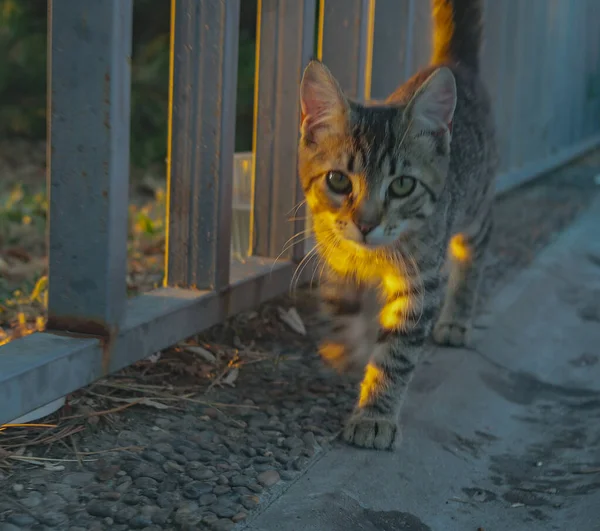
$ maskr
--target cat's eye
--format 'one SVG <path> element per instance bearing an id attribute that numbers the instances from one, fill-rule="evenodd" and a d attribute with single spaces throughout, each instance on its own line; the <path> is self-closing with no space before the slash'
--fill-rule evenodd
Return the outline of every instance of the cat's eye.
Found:
<path id="1" fill-rule="evenodd" d="M 397 178 L 392 181 L 389 187 L 389 193 L 390 197 L 395 198 L 403 198 L 408 196 L 415 190 L 416 186 L 416 180 L 411 177 L 406 176 L 402 176 Z"/>
<path id="2" fill-rule="evenodd" d="M 344 195 L 348 195 L 352 190 L 352 183 L 349 177 L 343 173 L 338 171 L 329 171 L 326 176 L 326 180 L 327 184 L 331 191 L 337 194 Z"/>

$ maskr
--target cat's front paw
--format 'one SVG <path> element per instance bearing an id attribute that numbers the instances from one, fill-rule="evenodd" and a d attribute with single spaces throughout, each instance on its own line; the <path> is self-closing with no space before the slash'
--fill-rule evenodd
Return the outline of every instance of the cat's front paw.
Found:
<path id="1" fill-rule="evenodd" d="M 342 436 L 343 440 L 349 444 L 359 447 L 368 449 L 387 450 L 393 449 L 399 429 L 398 425 L 396 420 L 388 417 L 381 417 L 371 416 L 367 414 L 362 410 L 356 410 L 348 420 L 343 431 Z"/>
<path id="2" fill-rule="evenodd" d="M 445 322 L 438 322 L 434 327 L 432 334 L 434 342 L 441 346 L 462 347 L 469 345 L 470 337 L 470 326 L 461 323 Z"/>
<path id="3" fill-rule="evenodd" d="M 358 373 L 363 370 L 368 358 L 362 354 L 357 345 L 352 347 L 343 343 L 334 342 L 330 341 L 326 341 L 319 346 L 319 354 L 325 363 L 339 372 L 352 373 Z"/>

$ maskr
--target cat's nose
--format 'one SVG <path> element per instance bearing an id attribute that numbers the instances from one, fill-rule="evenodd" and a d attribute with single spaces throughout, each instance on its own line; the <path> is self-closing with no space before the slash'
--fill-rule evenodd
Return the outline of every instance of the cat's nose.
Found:
<path id="1" fill-rule="evenodd" d="M 363 236 L 367 236 L 377 225 L 374 223 L 368 223 L 365 222 L 361 223 L 356 223 L 357 226 L 359 230 L 362 234 Z"/>

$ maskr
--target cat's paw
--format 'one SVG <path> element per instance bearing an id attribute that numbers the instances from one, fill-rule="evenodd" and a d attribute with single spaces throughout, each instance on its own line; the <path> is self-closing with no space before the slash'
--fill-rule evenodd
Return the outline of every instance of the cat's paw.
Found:
<path id="1" fill-rule="evenodd" d="M 319 346 L 319 354 L 326 364 L 339 372 L 352 373 L 360 373 L 368 361 L 368 356 L 365 356 L 358 345 L 351 346 L 346 344 L 330 341 L 326 341 Z"/>
<path id="2" fill-rule="evenodd" d="M 470 341 L 470 327 L 462 323 L 444 322 L 438 322 L 434 327 L 432 334 L 434 342 L 442 346 L 461 347 L 468 346 Z"/>
<path id="3" fill-rule="evenodd" d="M 359 410 L 354 412 L 348 420 L 342 433 L 343 440 L 347 443 L 361 448 L 383 450 L 392 450 L 394 446 L 399 429 L 398 425 L 395 419 L 384 417 L 377 417 L 366 415 L 363 411 Z"/>

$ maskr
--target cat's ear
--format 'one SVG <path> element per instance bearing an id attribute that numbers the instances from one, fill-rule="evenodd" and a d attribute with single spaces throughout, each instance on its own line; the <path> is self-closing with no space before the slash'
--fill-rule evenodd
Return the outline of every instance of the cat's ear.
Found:
<path id="1" fill-rule="evenodd" d="M 446 127 L 451 129 L 457 98 L 456 82 L 453 74 L 448 67 L 440 67 L 429 76 L 413 96 L 407 108 L 411 120 L 416 127 L 423 129 L 436 131 Z"/>
<path id="2" fill-rule="evenodd" d="M 301 122 L 302 132 L 305 137 L 313 141 L 319 133 L 327 131 L 331 133 L 341 133 L 346 126 L 349 107 L 348 102 L 340 86 L 327 67 L 319 61 L 313 59 L 305 69 L 300 88 L 301 112 Z"/>

